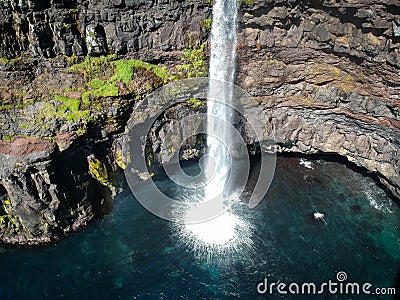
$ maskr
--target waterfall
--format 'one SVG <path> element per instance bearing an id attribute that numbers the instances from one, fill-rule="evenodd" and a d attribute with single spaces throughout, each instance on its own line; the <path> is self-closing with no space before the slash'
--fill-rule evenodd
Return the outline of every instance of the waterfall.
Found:
<path id="1" fill-rule="evenodd" d="M 231 124 L 233 120 L 233 116 L 234 112 L 232 108 L 233 98 L 233 93 L 232 84 L 224 84 L 227 83 L 233 83 L 235 76 L 236 50 L 237 36 L 236 32 L 238 0 L 216 0 L 213 6 L 213 14 L 211 34 L 211 51 L 209 73 L 209 87 L 207 101 L 207 139 L 208 157 L 206 167 L 206 175 L 209 182 L 205 190 L 205 199 L 209 200 L 218 196 L 223 200 L 226 193 L 231 191 L 224 191 L 231 167 L 231 160 L 229 151 L 233 144 L 232 132 L 231 126 L 223 126 L 224 122 Z"/>
<path id="2" fill-rule="evenodd" d="M 196 220 L 196 222 L 187 222 L 180 233 L 180 238 L 205 260 L 212 262 L 221 258 L 225 261 L 242 254 L 246 251 L 252 251 L 253 244 L 251 239 L 252 227 L 249 222 L 233 211 L 231 204 L 240 196 L 235 194 L 237 173 L 243 173 L 237 168 L 238 162 L 233 162 L 231 153 L 238 141 L 238 132 L 233 125 L 235 116 L 234 104 L 236 92 L 234 88 L 237 37 L 236 32 L 238 0 L 216 0 L 213 7 L 213 17 L 211 35 L 211 51 L 207 100 L 207 154 L 205 162 L 205 173 L 207 181 L 204 192 L 204 202 L 213 204 L 198 207 L 192 206 L 186 213 L 186 221 Z"/>

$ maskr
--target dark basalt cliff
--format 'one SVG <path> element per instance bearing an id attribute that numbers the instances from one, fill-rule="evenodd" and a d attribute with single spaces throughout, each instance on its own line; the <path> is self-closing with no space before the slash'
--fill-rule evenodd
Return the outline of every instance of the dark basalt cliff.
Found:
<path id="1" fill-rule="evenodd" d="M 204 29 L 203 22 L 211 12 L 211 6 L 208 2 L 196 1 L 181 1 L 111 0 L 92 0 L 88 1 L 74 0 L 53 0 L 49 1 L 33 0 L 22 1 L 6 0 L 0 3 L 0 38 L 2 47 L 0 51 L 0 55 L 17 56 L 26 51 L 30 51 L 34 55 L 46 57 L 53 57 L 57 55 L 96 55 L 110 53 L 124 54 L 144 50 L 161 50 L 165 51 L 180 50 L 187 46 L 189 38 L 195 40 L 203 37 Z"/>
<path id="2" fill-rule="evenodd" d="M 84 226 L 87 222 L 106 213 L 111 208 L 113 195 L 119 190 L 121 170 L 126 164 L 116 137 L 120 136 L 133 109 L 142 95 L 168 81 L 160 78 L 154 66 L 136 68 L 132 79 L 111 83 L 106 80 L 108 64 L 100 71 L 102 83 L 111 89 L 85 95 L 85 87 L 95 88 L 95 82 L 88 68 L 73 73 L 68 69 L 86 55 L 96 56 L 114 53 L 126 58 L 138 58 L 167 67 L 172 81 L 184 49 L 193 44 L 207 43 L 212 7 L 208 1 L 143 1 L 139 0 L 53 1 L 23 1 L 3 0 L 0 5 L 0 96 L 2 104 L 0 118 L 0 198 L 2 205 L 0 216 L 0 239 L 5 242 L 23 244 L 37 244 L 50 242 Z M 278 1 L 260 0 L 241 3 L 238 51 L 238 84 L 255 98 L 259 105 L 246 107 L 263 130 L 265 139 L 274 133 L 277 151 L 304 153 L 336 153 L 375 174 L 396 197 L 400 198 L 400 6 L 398 1 L 353 0 Z M 204 104 L 192 102 L 171 109 L 156 126 L 166 126 L 170 120 L 192 111 L 204 108 Z M 163 141 L 160 131 L 153 131 L 153 142 Z M 254 141 L 250 130 L 247 135 L 249 145 Z M 79 111 L 72 105 L 79 99 Z M 199 147 L 199 141 L 193 141 L 193 146 Z"/>

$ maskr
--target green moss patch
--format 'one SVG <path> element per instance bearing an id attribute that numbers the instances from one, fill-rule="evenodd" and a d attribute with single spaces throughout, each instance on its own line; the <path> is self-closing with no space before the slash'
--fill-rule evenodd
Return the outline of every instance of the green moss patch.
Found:
<path id="1" fill-rule="evenodd" d="M 81 73 L 85 77 L 87 81 L 91 82 L 90 81 L 96 78 L 106 78 L 112 76 L 112 69 L 110 69 L 111 63 L 113 61 L 117 58 L 115 54 L 112 55 L 96 57 L 92 57 L 88 56 L 80 63 L 72 65 L 68 70 L 74 73 Z"/>
<path id="2" fill-rule="evenodd" d="M 74 112 L 79 110 L 81 104 L 81 100 L 79 99 L 75 99 L 62 96 L 58 95 L 55 95 L 54 99 L 63 103 L 61 107 L 60 105 L 60 110 L 66 111 L 70 111 Z"/>
<path id="3" fill-rule="evenodd" d="M 207 76 L 207 72 L 208 68 L 206 60 L 205 49 L 205 42 L 199 46 L 192 45 L 188 48 L 183 51 L 181 59 L 183 61 L 183 65 L 177 66 L 178 74 L 178 79 L 182 78 L 203 77 Z"/>
<path id="4" fill-rule="evenodd" d="M 187 100 L 187 103 L 191 104 L 193 107 L 197 108 L 201 106 L 204 102 L 202 100 L 194 98 L 190 98 L 192 99 Z"/>
<path id="5" fill-rule="evenodd" d="M 10 229 L 16 232 L 20 230 L 21 229 L 25 230 L 26 229 L 24 225 L 20 216 L 14 213 L 13 209 L 9 200 L 5 199 L 0 207 L 0 229 L 2 230 L 6 229 Z"/>
<path id="6" fill-rule="evenodd" d="M 96 57 L 88 57 L 82 62 L 74 65 L 69 68 L 69 72 L 82 73 L 87 82 L 86 89 L 81 98 L 83 105 L 90 106 L 91 100 L 95 100 L 104 97 L 114 97 L 119 95 L 118 83 L 123 83 L 128 86 L 133 79 L 134 74 L 137 69 L 143 69 L 152 72 L 157 77 L 161 79 L 164 84 L 168 82 L 170 76 L 166 68 L 155 65 L 136 59 L 131 59 L 127 60 L 123 59 L 117 59 L 116 55 L 108 55 L 110 56 Z"/>

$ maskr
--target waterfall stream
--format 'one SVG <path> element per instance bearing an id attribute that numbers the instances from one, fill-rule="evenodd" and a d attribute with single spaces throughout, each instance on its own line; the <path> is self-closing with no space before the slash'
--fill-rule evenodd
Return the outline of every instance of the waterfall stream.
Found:
<path id="1" fill-rule="evenodd" d="M 209 86 L 207 102 L 207 138 L 208 158 L 206 168 L 206 174 L 209 181 L 205 191 L 205 198 L 206 200 L 218 197 L 224 198 L 224 193 L 231 166 L 231 160 L 229 151 L 233 144 L 233 135 L 231 126 L 222 126 L 224 122 L 231 125 L 234 112 L 232 106 L 234 101 L 232 84 L 235 77 L 236 49 L 237 37 L 236 30 L 238 5 L 236 0 L 216 0 L 213 7 L 213 16 L 211 34 L 211 52 L 209 74 Z"/>

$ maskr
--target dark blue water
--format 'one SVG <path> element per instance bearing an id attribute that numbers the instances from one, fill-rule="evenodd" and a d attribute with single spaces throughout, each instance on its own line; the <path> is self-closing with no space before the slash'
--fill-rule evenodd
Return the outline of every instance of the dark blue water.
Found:
<path id="1" fill-rule="evenodd" d="M 275 177 L 271 188 L 262 203 L 253 210 L 249 210 L 239 203 L 235 209 L 251 230 L 251 246 L 225 253 L 228 257 L 214 257 L 207 259 L 189 243 L 180 240 L 179 233 L 182 229 L 149 213 L 131 196 L 120 197 L 116 201 L 112 213 L 81 231 L 52 246 L 33 249 L 0 248 L 1 269 L 0 286 L 0 299 L 212 299 L 237 298 L 252 299 L 257 298 L 282 299 L 276 292 L 273 296 L 257 295 L 257 284 L 267 276 L 269 282 L 310 282 L 321 283 L 331 280 L 336 281 L 336 272 L 343 271 L 347 273 L 347 282 L 370 282 L 375 287 L 394 287 L 398 279 L 400 267 L 400 208 L 378 188 L 372 180 L 349 169 L 345 166 L 334 162 L 312 161 L 312 170 L 299 164 L 299 158 L 279 158 Z M 298 296 L 297 299 L 355 299 L 352 295 L 332 295 L 326 293 L 316 296 Z M 314 220 L 311 215 L 316 211 L 324 213 L 326 223 Z M 359 296 L 360 300 L 374 297 Z M 388 296 L 378 299 L 393 299 Z"/>

